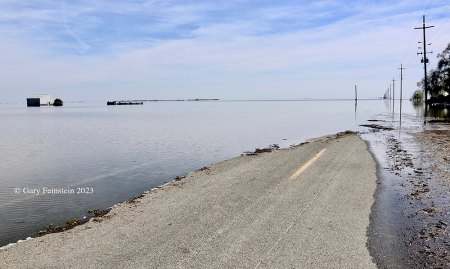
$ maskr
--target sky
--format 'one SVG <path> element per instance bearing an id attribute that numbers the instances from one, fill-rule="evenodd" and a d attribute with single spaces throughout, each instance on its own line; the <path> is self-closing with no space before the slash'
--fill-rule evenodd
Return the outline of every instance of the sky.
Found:
<path id="1" fill-rule="evenodd" d="M 450 0 L 370 1 L 327 0 L 307 1 L 276 0 L 181 1 L 129 0 L 76 0 L 68 1 L 46 0 L 0 0 L 0 102 L 23 102 L 26 97 L 40 93 L 47 93 L 67 101 L 96 101 L 128 99 L 216 98 L 225 99 L 291 99 L 314 98 L 353 98 L 355 84 L 360 98 L 374 98 L 382 96 L 394 78 L 398 98 L 401 63 L 405 67 L 403 84 L 404 93 L 408 98 L 417 87 L 416 83 L 423 77 L 423 66 L 418 55 L 422 32 L 413 28 L 422 26 L 422 15 L 426 14 L 427 24 L 436 26 L 427 31 L 427 40 L 431 52 L 429 69 L 437 64 L 436 55 L 444 49 L 450 41 Z"/>

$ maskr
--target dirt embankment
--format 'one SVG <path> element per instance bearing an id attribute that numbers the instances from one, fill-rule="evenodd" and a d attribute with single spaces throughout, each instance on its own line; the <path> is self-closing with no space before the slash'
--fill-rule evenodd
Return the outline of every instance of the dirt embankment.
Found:
<path id="1" fill-rule="evenodd" d="M 396 124 L 377 120 L 381 125 L 367 124 L 363 126 L 371 128 L 364 136 L 369 142 L 374 153 L 378 158 L 380 169 L 380 187 L 377 193 L 377 198 L 372 215 L 371 242 L 372 254 L 376 258 L 379 268 L 450 268 L 450 149 L 450 128 L 446 121 L 439 120 L 429 121 L 425 125 L 408 122 L 404 129 L 393 128 Z"/>
<path id="2" fill-rule="evenodd" d="M 429 174 L 437 183 L 432 191 L 428 193 L 423 202 L 430 198 L 431 201 L 426 208 L 422 209 L 429 219 L 428 224 L 419 232 L 418 239 L 423 241 L 424 245 L 423 254 L 426 260 L 435 261 L 440 261 L 436 263 L 432 262 L 429 264 L 440 265 L 432 268 L 450 268 L 450 210 L 450 199 L 449 195 L 450 183 L 450 130 L 444 130 L 427 130 L 417 133 L 415 137 L 420 148 L 420 153 L 426 161 Z"/>
<path id="3" fill-rule="evenodd" d="M 416 135 L 419 142 L 422 147 L 423 153 L 425 155 L 429 158 L 431 164 L 430 167 L 434 173 L 437 173 L 440 177 L 442 181 L 450 186 L 450 130 L 427 130 Z"/>

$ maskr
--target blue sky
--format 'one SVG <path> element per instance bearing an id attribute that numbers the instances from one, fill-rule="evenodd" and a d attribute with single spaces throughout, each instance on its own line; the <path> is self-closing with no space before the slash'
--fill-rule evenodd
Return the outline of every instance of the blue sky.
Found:
<path id="1" fill-rule="evenodd" d="M 421 24 L 421 16 L 425 13 L 429 23 L 436 26 L 429 31 L 430 50 L 440 53 L 450 40 L 450 1 L 427 0 L 417 1 L 288 1 L 250 1 L 242 0 L 218 1 L 100 1 L 0 0 L 0 26 L 2 59 L 0 66 L 0 102 L 23 101 L 25 97 L 37 93 L 49 93 L 67 100 L 94 100 L 148 98 L 188 98 L 267 99 L 352 97 L 354 84 L 358 85 L 362 97 L 381 97 L 392 79 L 399 77 L 398 68 L 402 62 L 407 69 L 405 73 L 405 89 L 407 96 L 416 89 L 416 83 L 423 75 L 417 50 L 417 41 L 421 41 L 421 32 L 413 29 Z M 431 66 L 436 64 L 435 56 L 431 55 Z"/>

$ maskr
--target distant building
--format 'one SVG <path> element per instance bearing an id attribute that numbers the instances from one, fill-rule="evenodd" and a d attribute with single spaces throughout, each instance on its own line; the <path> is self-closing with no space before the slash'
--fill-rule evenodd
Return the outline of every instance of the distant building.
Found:
<path id="1" fill-rule="evenodd" d="M 27 106 L 30 107 L 31 107 L 50 106 L 54 104 L 55 98 L 52 97 L 52 96 L 45 94 L 39 94 L 41 95 L 36 95 L 29 98 L 27 98 Z"/>

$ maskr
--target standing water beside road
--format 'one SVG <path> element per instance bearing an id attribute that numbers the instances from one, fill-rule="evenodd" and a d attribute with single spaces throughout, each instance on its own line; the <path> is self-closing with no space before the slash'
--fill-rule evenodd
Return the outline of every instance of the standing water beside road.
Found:
<path id="1" fill-rule="evenodd" d="M 379 179 L 375 202 L 372 209 L 369 246 L 372 254 L 380 268 L 450 268 L 449 244 L 450 240 L 449 220 L 450 216 L 450 178 L 448 172 L 450 168 L 450 156 L 446 150 L 450 144 L 449 136 L 450 128 L 446 120 L 431 118 L 430 115 L 445 115 L 445 111 L 430 110 L 427 118 L 413 116 L 408 114 L 403 117 L 402 125 L 388 114 L 381 114 L 371 120 L 377 123 L 378 128 L 371 128 L 360 136 L 369 142 L 370 148 L 379 165 L 378 177 Z"/>
<path id="2" fill-rule="evenodd" d="M 359 125 L 379 115 L 389 113 L 389 108 L 383 100 L 359 100 L 357 110 L 353 101 L 330 101 L 198 102 L 164 102 L 146 103 L 142 106 L 107 107 L 103 104 L 83 105 L 66 104 L 61 108 L 25 108 L 21 106 L 1 105 L 0 110 L 1 125 L 0 144 L 0 246 L 31 236 L 51 223 L 64 224 L 68 219 L 83 217 L 89 209 L 104 208 L 142 193 L 171 179 L 209 164 L 237 156 L 243 152 L 276 144 L 283 147 L 302 142 L 309 138 L 350 130 L 362 130 Z M 414 116 L 416 112 L 413 107 L 406 104 L 403 111 Z M 43 194 L 44 187 L 51 191 Z"/>

